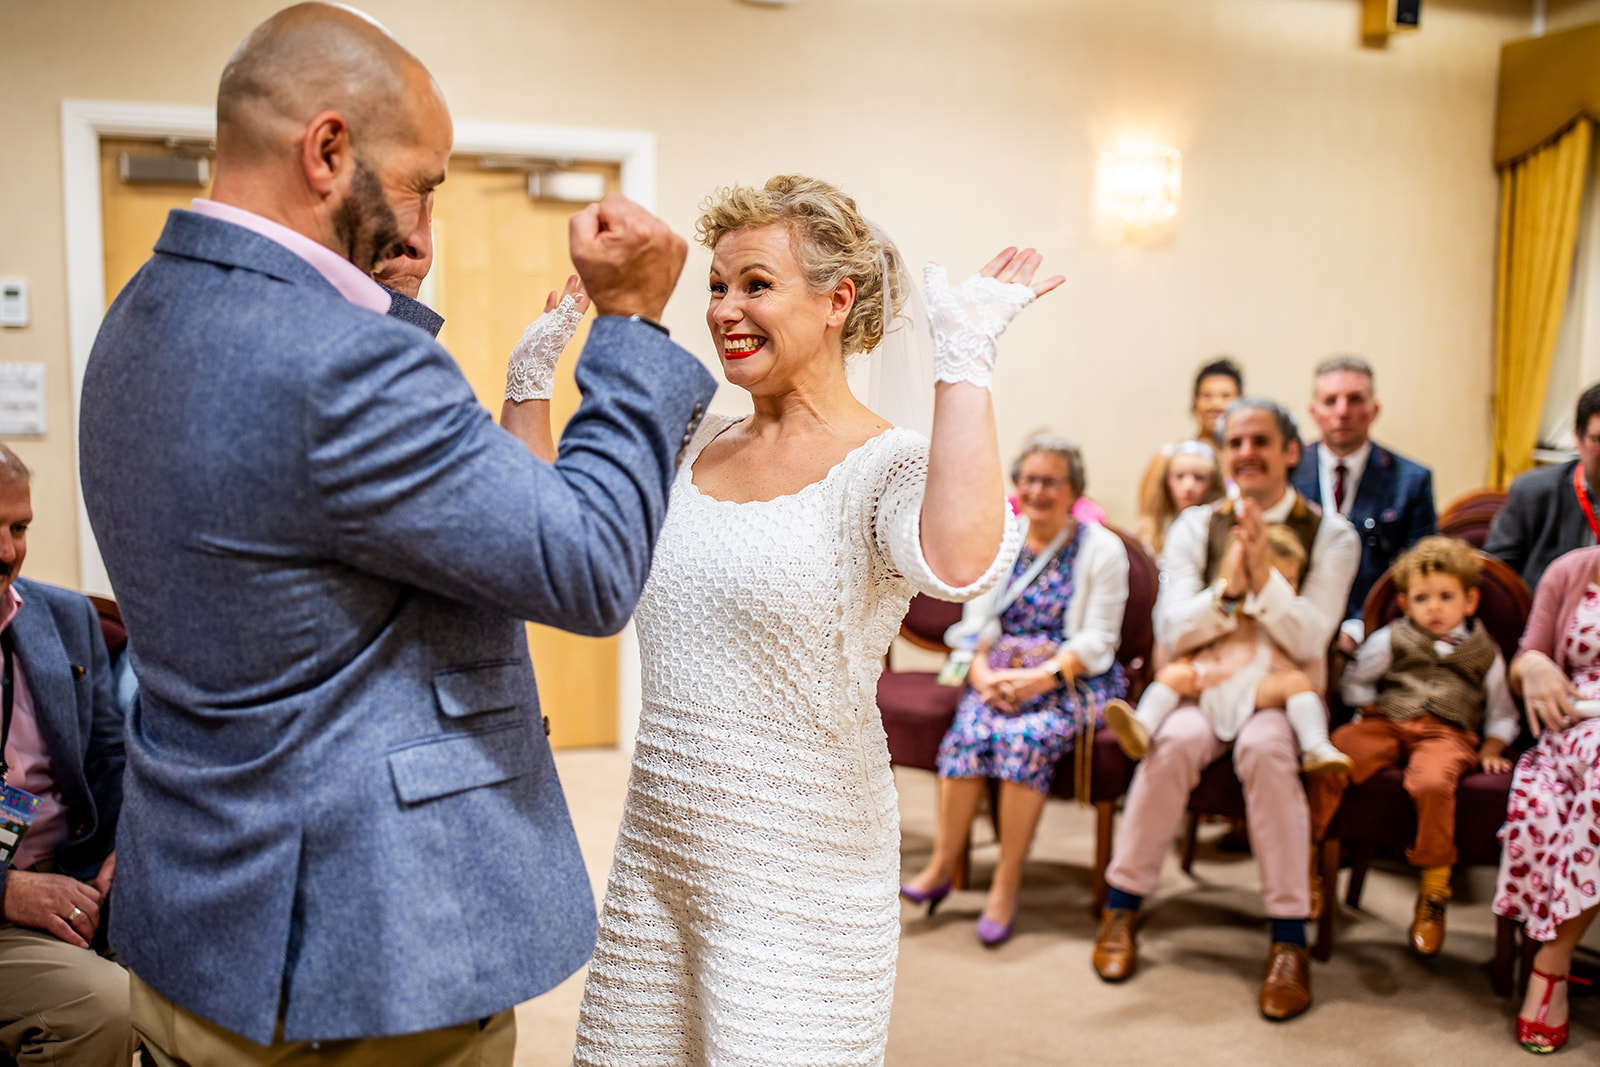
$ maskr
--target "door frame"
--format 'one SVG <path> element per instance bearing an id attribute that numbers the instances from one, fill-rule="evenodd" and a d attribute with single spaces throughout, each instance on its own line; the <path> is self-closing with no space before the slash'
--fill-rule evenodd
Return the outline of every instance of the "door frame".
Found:
<path id="1" fill-rule="evenodd" d="M 216 114 L 211 106 L 182 106 L 64 98 L 61 110 L 62 174 L 71 373 L 71 435 L 76 456 L 83 374 L 105 311 L 103 224 L 100 182 L 100 140 L 107 137 L 214 139 Z M 620 164 L 621 193 L 648 210 L 657 211 L 657 136 L 650 131 L 477 122 L 456 123 L 453 153 L 574 159 Z M 630 751 L 638 723 L 642 697 L 636 633 L 631 620 L 620 636 L 618 655 L 619 746 Z M 78 513 L 80 589 L 109 597 L 112 591 L 87 514 L 75 465 L 74 487 Z"/>
<path id="2" fill-rule="evenodd" d="M 105 310 L 103 227 L 100 181 L 100 140 L 107 137 L 214 139 L 216 114 L 210 106 L 182 106 L 74 99 L 64 99 L 60 110 L 71 377 L 71 434 L 76 454 L 83 374 Z M 656 211 L 657 135 L 647 131 L 473 122 L 462 122 L 455 125 L 454 153 L 577 159 L 621 164 L 621 193 L 651 211 Z M 84 505 L 80 482 L 75 486 L 78 513 L 80 588 L 89 593 L 110 596 L 112 592 Z"/>

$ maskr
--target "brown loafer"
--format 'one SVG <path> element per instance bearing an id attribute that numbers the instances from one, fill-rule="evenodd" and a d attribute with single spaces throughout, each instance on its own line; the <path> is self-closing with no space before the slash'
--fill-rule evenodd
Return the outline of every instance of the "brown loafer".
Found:
<path id="1" fill-rule="evenodd" d="M 1441 950 L 1445 935 L 1445 916 L 1446 900 L 1442 897 L 1427 895 L 1419 895 L 1409 933 L 1411 947 L 1422 956 L 1434 956 Z"/>
<path id="2" fill-rule="evenodd" d="M 1108 982 L 1121 982 L 1131 976 L 1137 964 L 1137 953 L 1134 936 L 1136 914 L 1133 910 L 1107 908 L 1103 914 L 1092 956 L 1092 964 L 1099 977 Z"/>
<path id="3" fill-rule="evenodd" d="M 1259 993 L 1259 1006 L 1261 1014 L 1270 1021 L 1285 1021 L 1304 1013 L 1311 1005 L 1309 953 L 1307 947 L 1278 942 L 1271 944 L 1266 973 Z"/>
<path id="4" fill-rule="evenodd" d="M 1106 724 L 1112 730 L 1121 749 L 1130 760 L 1141 761 L 1148 752 L 1151 739 L 1150 732 L 1136 717 L 1135 709 L 1123 700 L 1113 698 L 1106 706 L 1103 713 Z"/>

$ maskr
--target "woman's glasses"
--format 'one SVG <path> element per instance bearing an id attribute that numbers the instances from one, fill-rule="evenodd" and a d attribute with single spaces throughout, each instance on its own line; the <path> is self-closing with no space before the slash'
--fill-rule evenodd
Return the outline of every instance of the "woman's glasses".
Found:
<path id="1" fill-rule="evenodd" d="M 1048 491 L 1055 491 L 1067 485 L 1067 479 L 1060 477 L 1048 476 L 1024 475 L 1016 479 L 1016 485 L 1019 490 L 1026 490 L 1036 488 Z"/>

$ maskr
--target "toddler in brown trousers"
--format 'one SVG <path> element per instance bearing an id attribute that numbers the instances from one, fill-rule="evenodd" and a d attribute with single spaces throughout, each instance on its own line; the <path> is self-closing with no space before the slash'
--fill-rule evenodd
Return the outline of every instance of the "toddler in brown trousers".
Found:
<path id="1" fill-rule="evenodd" d="M 1331 741 L 1354 761 L 1350 772 L 1324 775 L 1308 782 L 1313 848 L 1321 841 L 1350 782 L 1362 783 L 1386 767 L 1405 765 L 1404 786 L 1416 807 L 1418 831 L 1406 859 L 1423 870 L 1410 936 L 1414 950 L 1431 957 L 1442 947 L 1451 868 L 1458 858 L 1454 841 L 1457 785 L 1461 776 L 1479 764 L 1487 772 L 1505 772 L 1511 768 L 1503 753 L 1521 728 L 1501 652 L 1475 613 L 1478 605 L 1481 564 L 1475 550 L 1465 542 L 1442 536 L 1425 537 L 1394 564 L 1404 617 L 1370 635 L 1343 676 L 1342 691 L 1346 704 L 1362 709 L 1354 721 L 1334 731 Z"/>

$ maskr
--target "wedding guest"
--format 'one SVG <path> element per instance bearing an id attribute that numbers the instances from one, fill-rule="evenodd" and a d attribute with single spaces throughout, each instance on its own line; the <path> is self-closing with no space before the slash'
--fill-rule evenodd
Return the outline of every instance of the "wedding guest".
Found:
<path id="1" fill-rule="evenodd" d="M 1006 584 L 969 603 L 946 639 L 953 648 L 975 650 L 967 677 L 968 687 L 939 750 L 940 795 L 939 822 L 932 859 L 901 891 L 902 896 L 933 911 L 951 891 L 954 872 L 988 779 L 999 779 L 1000 856 L 977 930 L 979 940 L 992 947 L 1011 937 L 1022 868 L 1051 786 L 1056 762 L 1074 749 L 1085 759 L 1092 757 L 1092 737 L 1108 701 L 1126 694 L 1127 681 L 1115 658 L 1128 592 L 1129 563 L 1120 538 L 1102 526 L 1079 521 L 1071 514 L 1084 486 L 1084 464 L 1077 446 L 1064 439 L 1039 434 L 1028 441 L 1011 470 L 1026 524 L 1025 542 Z M 1087 767 L 1080 760 L 1077 783 L 1087 788 Z"/>
<path id="2" fill-rule="evenodd" d="M 1567 553 L 1544 568 L 1527 625 L 1509 672 L 1511 688 L 1523 697 L 1529 726 L 1539 742 L 1517 762 L 1500 841 L 1504 845 L 1493 907 L 1495 913 L 1523 923 L 1526 938 L 1541 943 L 1517 1021 L 1517 1039 L 1529 1052 L 1555 1052 L 1569 1040 L 1568 987 L 1579 980 L 1569 974 L 1574 951 L 1600 910 L 1600 716 L 1600 610 L 1600 548 L 1591 547 Z"/>
<path id="3" fill-rule="evenodd" d="M 1237 485 L 1240 499 L 1188 510 L 1174 522 L 1163 559 L 1162 587 L 1155 610 L 1156 640 L 1171 654 L 1179 655 L 1209 643 L 1251 617 L 1292 660 L 1315 677 L 1338 625 L 1359 559 L 1359 539 L 1344 517 L 1325 513 L 1294 490 L 1287 479 L 1301 452 L 1295 419 L 1279 403 L 1243 398 L 1228 407 L 1219 427 L 1225 469 Z M 1265 911 L 1271 922 L 1271 945 L 1258 1003 L 1263 1016 L 1278 1021 L 1303 1013 L 1312 1003 L 1304 921 L 1310 915 L 1309 818 L 1294 733 L 1283 710 L 1265 709 L 1244 718 L 1233 741 L 1234 769 L 1243 784 L 1250 835 L 1261 876 Z M 1107 876 L 1110 892 L 1093 953 L 1093 967 L 1105 981 L 1123 981 L 1136 970 L 1135 922 L 1144 895 L 1153 889 L 1201 772 L 1227 750 L 1228 742 L 1191 700 L 1166 716 L 1133 778 Z M 1307 566 L 1298 594 L 1271 564 L 1266 526 L 1287 524 L 1306 550 Z M 1224 549 L 1231 535 L 1245 542 L 1243 556 L 1225 568 Z"/>
<path id="4" fill-rule="evenodd" d="M 1308 447 L 1293 475 L 1294 487 L 1304 496 L 1320 504 L 1324 512 L 1344 515 L 1356 529 L 1362 543 L 1361 562 L 1349 594 L 1338 641 L 1342 651 L 1352 655 L 1363 638 L 1362 609 L 1370 589 L 1400 553 L 1437 528 L 1430 470 L 1372 441 L 1370 428 L 1382 409 L 1375 396 L 1373 371 L 1366 361 L 1351 355 L 1338 355 L 1320 362 L 1315 372 L 1310 413 L 1321 432 L 1321 440 Z"/>
<path id="5" fill-rule="evenodd" d="M 13 451 L 0 444 L 0 644 L 4 661 L 4 708 L 0 730 L 0 778 L 8 788 L 7 805 L 19 802 L 32 817 L 17 841 L 14 816 L 0 812 L 0 991 L 0 1060 L 9 1063 L 128 1067 L 137 1044 L 130 1024 L 128 973 L 104 953 L 107 900 L 116 868 L 115 837 L 122 806 L 124 715 L 114 696 L 113 680 L 96 609 L 82 594 L 20 578 L 32 518 L 30 472 Z"/>
<path id="6" fill-rule="evenodd" d="M 1451 872 L 1458 856 L 1455 841 L 1456 790 L 1461 776 L 1479 766 L 1494 774 L 1511 770 L 1504 753 L 1520 731 L 1500 649 L 1476 616 L 1481 568 L 1477 552 L 1463 541 L 1435 535 L 1422 539 L 1393 565 L 1404 617 L 1368 636 L 1342 680 L 1346 705 L 1361 709 L 1355 720 L 1334 731 L 1333 743 L 1355 761 L 1349 772 L 1319 776 L 1308 783 L 1314 842 L 1321 841 L 1349 784 L 1364 782 L 1386 767 L 1405 766 L 1404 786 L 1417 811 L 1417 834 L 1405 858 L 1420 871 L 1420 884 L 1408 938 L 1419 955 L 1435 956 L 1443 946 Z"/>
<path id="7" fill-rule="evenodd" d="M 1141 499 L 1136 531 L 1140 539 L 1158 559 L 1164 548 L 1169 528 L 1178 515 L 1190 507 L 1213 503 L 1222 497 L 1224 490 L 1221 472 L 1214 448 L 1206 441 L 1192 440 L 1178 443 L 1158 458 L 1157 477 L 1150 482 L 1145 496 Z"/>
<path id="8" fill-rule="evenodd" d="M 1195 377 L 1192 391 L 1191 410 L 1195 420 L 1195 432 L 1190 439 L 1210 444 L 1216 442 L 1216 422 L 1229 405 L 1242 395 L 1242 371 L 1230 357 L 1220 356 L 1201 367 Z M 1138 499 L 1142 502 L 1153 498 L 1160 488 L 1162 462 L 1176 451 L 1179 442 L 1173 442 L 1163 447 L 1148 463 L 1141 477 Z"/>
<path id="9" fill-rule="evenodd" d="M 1596 515 L 1600 498 L 1600 381 L 1585 389 L 1577 401 L 1574 425 L 1578 457 L 1565 463 L 1537 467 L 1518 476 L 1511 484 L 1505 507 L 1495 516 L 1482 549 L 1518 571 L 1529 589 L 1536 589 L 1546 567 L 1555 559 L 1577 548 L 1595 545 L 1600 538 L 1600 521 Z"/>

